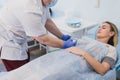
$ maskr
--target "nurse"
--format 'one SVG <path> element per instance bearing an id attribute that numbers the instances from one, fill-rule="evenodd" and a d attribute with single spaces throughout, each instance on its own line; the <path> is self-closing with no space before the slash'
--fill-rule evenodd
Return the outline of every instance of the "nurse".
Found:
<path id="1" fill-rule="evenodd" d="M 29 62 L 29 52 L 27 48 L 27 37 L 29 37 L 43 44 L 54 47 L 61 48 L 67 48 L 73 46 L 75 46 L 76 43 L 71 40 L 69 35 L 65 35 L 61 33 L 54 23 L 50 18 L 49 7 L 51 7 L 55 5 L 57 1 L 58 0 L 8 0 L 8 1 L 5 5 L 0 11 L 0 34 L 1 56 L 2 62 L 3 62 L 5 66 L 7 71 L 10 71 L 19 67 L 23 65 L 28 62 Z M 58 38 L 54 38 L 48 35 L 47 32 L 47 31 L 51 32 L 51 33 L 57 37 Z"/>

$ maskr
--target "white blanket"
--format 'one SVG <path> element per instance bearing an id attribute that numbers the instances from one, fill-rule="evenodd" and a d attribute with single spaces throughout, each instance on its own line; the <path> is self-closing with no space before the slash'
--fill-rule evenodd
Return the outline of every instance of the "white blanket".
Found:
<path id="1" fill-rule="evenodd" d="M 116 74 L 115 76 L 114 72 L 113 70 L 110 74 L 109 72 L 102 76 L 95 72 L 93 69 L 86 61 L 82 56 L 78 56 L 73 54 L 67 53 L 65 50 L 61 49 L 61 50 L 50 53 L 47 54 L 32 61 L 17 69 L 7 73 L 6 75 L 0 77 L 0 80 L 115 80 Z M 107 52 L 107 49 L 105 45 L 95 40 L 90 39 L 88 38 L 84 38 L 79 40 L 79 45 L 77 47 L 81 48 L 87 51 L 91 55 L 97 59 L 95 60 L 101 61 L 105 56 Z M 111 73 L 114 76 L 110 76 Z"/>

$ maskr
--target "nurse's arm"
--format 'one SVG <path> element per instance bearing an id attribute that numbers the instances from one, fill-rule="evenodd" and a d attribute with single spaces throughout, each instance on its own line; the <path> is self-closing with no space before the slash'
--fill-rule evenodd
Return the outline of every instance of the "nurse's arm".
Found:
<path id="1" fill-rule="evenodd" d="M 64 43 L 63 41 L 57 38 L 52 37 L 46 34 L 45 35 L 39 36 L 38 37 L 32 36 L 31 38 L 43 44 L 53 47 L 58 48 L 62 48 Z"/>
<path id="2" fill-rule="evenodd" d="M 47 19 L 45 26 L 45 27 L 48 31 L 56 36 L 61 39 L 62 35 L 63 35 L 61 31 L 59 30 L 55 24 L 51 19 Z"/>

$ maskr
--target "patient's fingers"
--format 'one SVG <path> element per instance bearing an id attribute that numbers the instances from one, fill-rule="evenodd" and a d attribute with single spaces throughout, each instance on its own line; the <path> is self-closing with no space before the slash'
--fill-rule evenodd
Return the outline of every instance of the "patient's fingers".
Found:
<path id="1" fill-rule="evenodd" d="M 78 52 L 78 48 L 76 47 L 71 47 L 66 49 L 67 52 L 76 54 Z"/>
<path id="2" fill-rule="evenodd" d="M 71 53 L 71 50 L 70 52 L 67 48 L 65 51 L 69 53 Z"/>
<path id="3" fill-rule="evenodd" d="M 65 50 L 70 53 L 72 53 L 78 55 L 82 55 L 86 52 L 85 51 L 76 47 L 71 47 Z"/>
<path id="4" fill-rule="evenodd" d="M 71 47 L 66 49 L 65 50 L 65 51 L 70 52 L 71 52 L 71 51 L 73 47 Z"/>

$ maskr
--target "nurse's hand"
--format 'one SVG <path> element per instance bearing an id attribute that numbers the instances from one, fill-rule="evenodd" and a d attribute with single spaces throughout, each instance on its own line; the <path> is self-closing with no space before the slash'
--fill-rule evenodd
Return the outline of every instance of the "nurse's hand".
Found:
<path id="1" fill-rule="evenodd" d="M 65 41 L 66 41 L 72 37 L 69 35 L 62 35 L 62 38 L 61 39 Z"/>
<path id="2" fill-rule="evenodd" d="M 77 43 L 77 41 L 72 41 L 74 40 L 70 39 L 66 41 L 65 40 L 63 47 L 62 46 L 63 49 L 71 47 L 76 45 Z"/>

